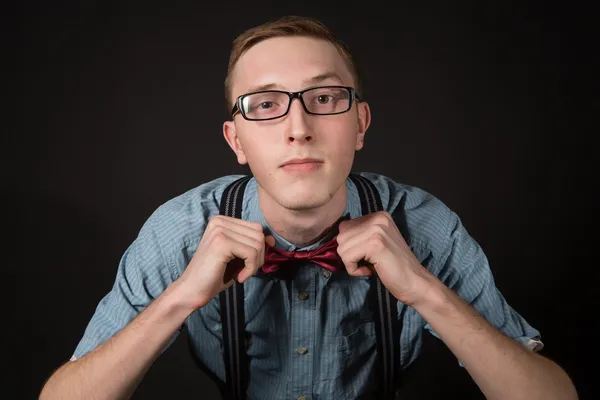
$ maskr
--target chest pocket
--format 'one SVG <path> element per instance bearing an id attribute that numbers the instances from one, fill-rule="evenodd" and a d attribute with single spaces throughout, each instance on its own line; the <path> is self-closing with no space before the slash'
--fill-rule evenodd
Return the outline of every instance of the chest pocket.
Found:
<path id="1" fill-rule="evenodd" d="M 339 378 L 343 386 L 350 391 L 349 395 L 353 398 L 358 398 L 363 394 L 371 391 L 371 386 L 374 381 L 372 374 L 377 354 L 377 341 L 374 321 L 361 321 L 350 333 L 346 334 L 339 338 L 338 347 L 338 353 L 340 369 L 340 374 Z"/>
<path id="2" fill-rule="evenodd" d="M 361 321 L 350 333 L 341 337 L 338 343 L 338 354 L 342 360 L 342 366 L 345 370 L 351 368 L 354 363 L 358 362 L 363 365 L 364 360 L 360 360 L 366 356 L 367 357 L 376 350 L 376 340 L 375 321 Z"/>

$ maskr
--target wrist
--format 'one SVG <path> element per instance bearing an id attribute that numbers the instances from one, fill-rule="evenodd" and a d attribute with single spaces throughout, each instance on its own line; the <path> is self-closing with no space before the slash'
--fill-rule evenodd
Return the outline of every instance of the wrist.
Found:
<path id="1" fill-rule="evenodd" d="M 409 305 L 418 311 L 425 308 L 437 308 L 445 303 L 444 299 L 447 295 L 448 288 L 435 276 L 426 269 L 422 268 L 418 276 L 415 294 L 412 301 Z"/>
<path id="2" fill-rule="evenodd" d="M 435 279 L 428 282 L 422 296 L 420 296 L 413 306 L 416 310 L 421 315 L 427 320 L 432 320 L 439 317 L 446 317 L 457 314 L 474 316 L 478 315 L 468 304 L 451 289 L 434 276 Z"/>
<path id="3" fill-rule="evenodd" d="M 161 297 L 164 297 L 164 304 L 171 312 L 187 314 L 185 318 L 198 309 L 206 305 L 211 299 L 199 299 L 191 295 L 182 281 L 178 280 L 170 285 L 165 291 Z"/>

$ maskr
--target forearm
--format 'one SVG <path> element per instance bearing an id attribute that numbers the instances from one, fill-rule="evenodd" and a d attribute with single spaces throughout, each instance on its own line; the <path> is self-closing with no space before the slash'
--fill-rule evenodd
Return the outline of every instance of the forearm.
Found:
<path id="1" fill-rule="evenodd" d="M 61 399 L 122 399 L 130 397 L 149 368 L 187 317 L 193 310 L 180 302 L 176 288 L 172 285 L 129 324 L 113 337 L 82 358 L 67 363 L 57 370 L 46 383 L 40 395 L 40 400 Z"/>
<path id="2" fill-rule="evenodd" d="M 428 294 L 421 302 L 413 305 L 441 338 L 467 370 L 487 399 L 509 399 L 513 400 L 524 399 L 530 400 L 537 399 L 551 400 L 556 399 L 566 400 L 577 399 L 575 388 L 566 373 L 557 365 L 548 359 L 532 352 L 513 339 L 502 334 L 461 298 L 440 282 L 432 279 L 429 285 Z"/>

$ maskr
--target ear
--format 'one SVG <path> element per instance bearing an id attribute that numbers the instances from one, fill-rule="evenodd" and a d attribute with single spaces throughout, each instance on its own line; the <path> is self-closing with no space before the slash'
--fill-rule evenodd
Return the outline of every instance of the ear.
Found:
<path id="1" fill-rule="evenodd" d="M 232 150 L 233 150 L 237 157 L 238 163 L 243 165 L 247 163 L 247 159 L 244 152 L 238 137 L 237 134 L 235 123 L 234 121 L 225 121 L 223 125 L 223 132 L 225 139 Z"/>
<path id="2" fill-rule="evenodd" d="M 357 119 L 358 130 L 356 140 L 356 151 L 362 149 L 364 145 L 364 137 L 369 126 L 371 121 L 371 114 L 369 105 L 365 102 L 357 102 L 358 121 Z"/>

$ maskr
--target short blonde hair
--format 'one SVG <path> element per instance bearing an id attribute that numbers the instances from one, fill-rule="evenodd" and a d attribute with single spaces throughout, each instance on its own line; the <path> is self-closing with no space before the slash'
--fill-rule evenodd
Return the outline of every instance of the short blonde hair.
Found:
<path id="1" fill-rule="evenodd" d="M 267 39 L 276 37 L 297 36 L 303 36 L 326 40 L 334 45 L 345 61 L 352 75 L 354 81 L 355 89 L 360 93 L 360 82 L 356 66 L 352 56 L 349 51 L 347 45 L 333 34 L 324 24 L 314 18 L 295 16 L 286 16 L 279 19 L 265 23 L 247 30 L 234 39 L 232 46 L 225 83 L 225 97 L 229 110 L 233 105 L 233 100 L 231 97 L 231 79 L 232 73 L 238 61 L 243 54 L 256 44 Z"/>

